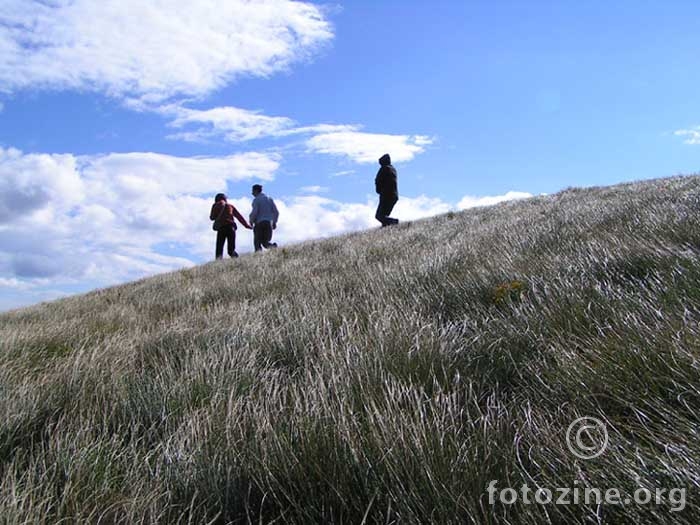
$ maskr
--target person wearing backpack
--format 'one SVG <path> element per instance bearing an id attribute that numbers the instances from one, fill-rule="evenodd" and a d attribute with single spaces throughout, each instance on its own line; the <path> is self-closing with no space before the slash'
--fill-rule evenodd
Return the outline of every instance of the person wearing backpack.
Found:
<path id="1" fill-rule="evenodd" d="M 218 193 L 215 197 L 215 202 L 212 206 L 209 219 L 214 221 L 213 226 L 213 230 L 217 231 L 215 255 L 215 259 L 222 259 L 224 243 L 227 243 L 227 251 L 229 256 L 234 258 L 239 256 L 235 250 L 236 224 L 234 218 L 238 220 L 246 229 L 253 229 L 246 220 L 233 205 L 228 203 L 226 195 L 222 193 Z"/>
<path id="2" fill-rule="evenodd" d="M 382 225 L 382 227 L 398 224 L 398 219 L 389 217 L 392 211 L 394 206 L 398 200 L 397 171 L 391 164 L 391 159 L 388 153 L 379 158 L 380 169 L 379 169 L 375 179 L 375 185 L 376 193 L 379 194 L 379 202 L 375 217 Z"/>

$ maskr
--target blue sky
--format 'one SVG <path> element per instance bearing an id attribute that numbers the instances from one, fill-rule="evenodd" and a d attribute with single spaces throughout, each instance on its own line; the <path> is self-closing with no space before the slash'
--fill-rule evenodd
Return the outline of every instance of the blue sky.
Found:
<path id="1" fill-rule="evenodd" d="M 700 3 L 692 1 L 642 2 L 495 1 L 350 1 L 345 3 L 231 0 L 153 1 L 128 0 L 3 0 L 0 12 L 0 311 L 212 260 L 214 237 L 207 217 L 214 193 L 224 191 L 246 216 L 250 209 L 250 184 L 261 182 L 282 210 L 276 238 L 282 244 L 375 227 L 373 182 L 379 155 L 389 151 L 399 172 L 400 199 L 395 216 L 410 219 L 576 186 L 605 185 L 624 181 L 696 172 L 700 163 L 700 71 L 698 67 Z M 238 252 L 252 250 L 249 231 L 238 230 Z"/>

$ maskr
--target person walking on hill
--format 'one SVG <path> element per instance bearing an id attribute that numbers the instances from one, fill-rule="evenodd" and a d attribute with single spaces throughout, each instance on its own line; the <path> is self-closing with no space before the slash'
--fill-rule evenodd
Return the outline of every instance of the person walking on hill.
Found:
<path id="1" fill-rule="evenodd" d="M 209 219 L 214 221 L 213 228 L 217 233 L 215 255 L 216 260 L 223 258 L 223 251 L 224 243 L 227 243 L 227 247 L 228 255 L 233 258 L 238 257 L 235 247 L 236 227 L 234 217 L 247 229 L 253 229 L 246 220 L 233 205 L 228 203 L 226 195 L 222 193 L 218 193 L 215 197 L 215 202 L 212 206 Z"/>
<path id="2" fill-rule="evenodd" d="M 273 199 L 264 194 L 261 185 L 256 184 L 252 186 L 252 194 L 254 197 L 252 204 L 252 210 L 249 217 L 250 224 L 252 224 L 254 229 L 254 248 L 256 252 L 261 251 L 263 247 L 267 249 L 276 248 L 278 244 L 270 242 L 273 230 L 276 229 L 279 213 Z"/>
<path id="3" fill-rule="evenodd" d="M 398 219 L 389 217 L 392 211 L 394 206 L 398 200 L 397 171 L 391 164 L 391 159 L 388 153 L 379 158 L 380 168 L 375 179 L 375 183 L 376 193 L 379 194 L 379 202 L 375 217 L 383 226 L 381 227 L 398 224 Z"/>

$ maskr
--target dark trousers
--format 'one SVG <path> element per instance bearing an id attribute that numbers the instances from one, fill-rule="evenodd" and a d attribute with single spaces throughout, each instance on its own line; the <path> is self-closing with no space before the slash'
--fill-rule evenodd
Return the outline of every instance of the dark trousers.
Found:
<path id="1" fill-rule="evenodd" d="M 235 246 L 235 237 L 236 231 L 232 225 L 222 225 L 217 232 L 215 258 L 220 260 L 223 256 L 223 251 L 224 243 L 227 242 L 227 252 L 230 257 L 236 257 Z"/>
<path id="2" fill-rule="evenodd" d="M 254 224 L 254 245 L 255 251 L 261 251 L 263 247 L 266 248 L 274 248 L 278 245 L 270 242 L 272 237 L 272 226 L 270 221 L 261 221 Z"/>
<path id="3" fill-rule="evenodd" d="M 398 200 L 398 196 L 394 195 L 380 195 L 379 202 L 376 213 L 375 218 L 385 226 L 396 224 L 400 221 L 397 219 L 389 217 L 392 211 L 394 206 Z"/>

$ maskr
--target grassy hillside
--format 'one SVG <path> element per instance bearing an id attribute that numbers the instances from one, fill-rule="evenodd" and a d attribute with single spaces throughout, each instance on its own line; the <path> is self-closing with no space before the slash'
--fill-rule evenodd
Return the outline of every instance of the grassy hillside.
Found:
<path id="1" fill-rule="evenodd" d="M 581 189 L 459 213 L 218 262 L 0 315 L 0 514 L 3 523 L 333 523 L 699 523 L 700 512 L 700 177 L 679 177 L 604 188 Z M 616 505 L 490 504 L 486 488 L 493 479 L 499 486 L 618 488 L 625 496 L 640 488 L 686 488 L 685 508 L 672 513 L 673 503 Z M 594 416 L 607 423 L 608 449 L 594 460 L 577 459 L 566 445 L 567 427 L 580 416 Z"/>

